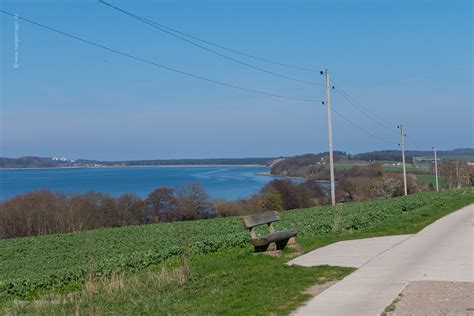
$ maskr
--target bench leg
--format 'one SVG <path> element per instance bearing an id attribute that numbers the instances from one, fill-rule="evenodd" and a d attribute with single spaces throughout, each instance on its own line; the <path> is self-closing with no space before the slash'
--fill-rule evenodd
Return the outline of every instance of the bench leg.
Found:
<path id="1" fill-rule="evenodd" d="M 279 250 L 283 250 L 286 246 L 288 244 L 288 240 L 290 239 L 282 239 L 284 240 L 277 241 L 276 244 L 276 249 Z"/>
<path id="2" fill-rule="evenodd" d="M 270 243 L 268 246 L 267 251 L 274 251 L 278 249 L 278 247 L 276 243 Z"/>
<path id="3" fill-rule="evenodd" d="M 288 246 L 295 245 L 297 244 L 296 236 L 292 237 L 288 240 Z"/>
<path id="4" fill-rule="evenodd" d="M 256 253 L 259 252 L 263 252 L 274 251 L 278 249 L 278 245 L 275 243 L 271 243 L 266 245 L 260 246 L 254 246 L 254 250 Z"/>
<path id="5" fill-rule="evenodd" d="M 266 252 L 268 247 L 268 245 L 264 245 L 262 246 L 254 246 L 254 251 L 255 253 Z"/>

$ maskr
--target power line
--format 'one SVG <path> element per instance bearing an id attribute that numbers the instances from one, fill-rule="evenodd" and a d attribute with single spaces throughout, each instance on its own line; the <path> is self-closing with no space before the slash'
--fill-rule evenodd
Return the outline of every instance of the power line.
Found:
<path id="1" fill-rule="evenodd" d="M 393 145 L 398 145 L 398 143 L 394 142 L 378 136 L 368 131 L 343 115 L 339 112 L 333 107 L 332 110 L 333 112 L 344 120 L 349 123 L 353 126 L 360 130 L 366 134 L 382 142 Z"/>
<path id="2" fill-rule="evenodd" d="M 211 42 L 197 37 L 180 31 L 178 30 L 162 24 L 148 20 L 149 22 L 153 22 L 154 24 L 179 34 L 193 39 L 209 45 L 241 55 L 247 57 L 264 62 L 281 66 L 302 71 L 315 72 L 319 73 L 321 71 L 318 69 L 313 69 L 305 67 L 297 66 L 279 62 L 271 60 L 266 58 L 260 57 L 247 53 L 237 50 L 233 49 Z M 105 4 L 105 1 L 99 0 L 102 2 Z"/>
<path id="3" fill-rule="evenodd" d="M 397 125 L 392 123 L 372 112 L 365 106 L 359 102 L 346 91 L 343 89 L 333 80 L 334 83 L 336 88 L 336 92 L 337 92 L 342 96 L 353 106 L 357 109 L 367 117 L 378 124 L 384 127 L 392 128 Z"/>
<path id="4" fill-rule="evenodd" d="M 431 151 L 432 147 L 431 149 L 428 145 L 427 147 L 420 145 L 420 143 L 416 142 L 410 135 L 406 135 L 407 141 L 411 146 L 411 147 L 415 149 L 412 150 L 418 150 L 423 151 L 423 150 L 427 151 Z"/>
<path id="5" fill-rule="evenodd" d="M 293 100 L 303 102 L 309 102 L 314 103 L 319 101 L 313 99 L 295 97 L 271 93 L 267 92 L 239 86 L 232 84 L 211 79 L 183 71 L 170 67 L 120 51 L 88 40 L 54 28 L 45 25 L 23 17 L 18 16 L 18 18 L 24 21 L 70 38 L 120 55 L 160 68 L 187 76 L 223 86 L 257 94 L 279 98 Z M 333 108 L 334 113 L 355 127 L 373 138 L 385 143 L 399 145 L 396 143 L 378 136 L 368 131 L 343 115 Z M 10 12 L 0 9 L 0 13 L 15 17 L 16 15 Z"/>
<path id="6" fill-rule="evenodd" d="M 135 14 L 125 10 L 101 0 L 99 2 L 111 8 L 131 17 L 144 23 L 152 27 L 192 45 L 214 54 L 231 61 L 268 74 L 285 79 L 307 84 L 312 85 L 318 85 L 323 86 L 325 85 L 314 82 L 295 78 L 271 71 L 255 66 L 246 62 L 242 61 L 209 48 L 176 34 L 174 30 L 172 32 L 158 23 Z"/>
<path id="7" fill-rule="evenodd" d="M 335 89 L 336 92 L 343 97 L 346 101 L 360 112 L 370 120 L 376 123 L 380 126 L 384 128 L 388 127 L 390 128 L 394 127 L 381 122 L 370 115 L 367 111 L 360 107 L 350 99 L 348 95 L 347 95 L 341 90 L 339 90 L 339 86 L 336 86 Z"/>
<path id="8" fill-rule="evenodd" d="M 337 92 L 353 106 L 366 116 L 368 118 L 375 122 L 384 128 L 393 128 L 393 124 L 381 117 L 370 111 L 369 109 L 359 102 L 353 97 L 343 89 L 339 87 L 333 79 L 335 86 L 336 93 Z M 421 146 L 411 138 L 407 141 L 412 145 L 413 145 L 419 148 L 424 148 Z M 377 136 L 367 131 L 363 131 L 367 134 L 374 136 L 380 140 L 384 139 Z M 396 144 L 396 143 L 388 141 L 392 144 Z M 352 125 L 356 125 L 353 122 Z M 358 128 L 361 129 L 360 125 Z"/>
<path id="9" fill-rule="evenodd" d="M 211 79 L 183 71 L 170 67 L 151 61 L 114 49 L 85 39 L 59 30 L 28 19 L 23 17 L 17 17 L 24 21 L 49 30 L 84 43 L 127 57 L 153 66 L 171 71 L 182 75 L 224 86 L 257 94 L 298 101 L 305 102 L 317 102 L 317 100 L 304 98 L 295 97 L 271 93 L 267 92 L 239 86 L 232 84 Z M 14 14 L 0 9 L 0 13 L 12 16 L 17 16 Z"/>

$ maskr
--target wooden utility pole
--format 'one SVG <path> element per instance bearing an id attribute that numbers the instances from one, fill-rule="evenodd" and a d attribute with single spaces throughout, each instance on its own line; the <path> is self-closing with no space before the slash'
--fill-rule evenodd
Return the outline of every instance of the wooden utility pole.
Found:
<path id="1" fill-rule="evenodd" d="M 434 153 L 434 163 L 435 175 L 435 179 L 436 191 L 439 191 L 438 174 L 437 158 L 437 154 L 436 147 L 433 147 Z"/>
<path id="2" fill-rule="evenodd" d="M 456 160 L 456 172 L 457 188 L 460 189 L 461 187 L 461 185 L 459 179 L 459 162 L 460 161 Z"/>
<path id="3" fill-rule="evenodd" d="M 399 125 L 401 141 L 400 142 L 402 157 L 403 179 L 404 177 L 404 194 L 406 197 L 407 193 L 407 184 L 406 171 L 405 160 L 404 141 L 404 137 L 406 136 L 404 133 L 402 124 Z"/>
<path id="4" fill-rule="evenodd" d="M 336 205 L 335 192 L 335 183 L 334 170 L 333 149 L 333 145 L 332 124 L 332 120 L 330 102 L 330 87 L 331 89 L 328 70 L 327 66 L 325 71 L 326 85 L 326 104 L 328 123 L 328 133 L 329 153 L 330 169 L 331 191 L 331 201 L 332 205 Z"/>

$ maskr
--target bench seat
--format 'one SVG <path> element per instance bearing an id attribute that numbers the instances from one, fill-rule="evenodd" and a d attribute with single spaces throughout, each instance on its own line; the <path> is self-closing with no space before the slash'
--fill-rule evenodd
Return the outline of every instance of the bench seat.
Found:
<path id="1" fill-rule="evenodd" d="M 253 245 L 259 247 L 257 246 L 262 246 L 270 244 L 271 243 L 286 240 L 297 235 L 297 231 L 294 229 L 288 229 L 290 230 L 281 231 L 273 233 L 271 233 L 253 238 L 250 240 Z"/>

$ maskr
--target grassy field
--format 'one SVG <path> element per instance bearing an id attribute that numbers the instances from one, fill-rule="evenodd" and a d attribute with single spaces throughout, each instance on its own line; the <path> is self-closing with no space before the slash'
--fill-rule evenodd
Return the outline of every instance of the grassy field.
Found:
<path id="1" fill-rule="evenodd" d="M 429 166 L 427 165 L 419 165 L 421 164 L 416 165 L 410 164 L 406 164 L 406 169 L 407 173 L 428 173 L 431 171 Z M 383 165 L 383 169 L 384 171 L 401 172 L 403 171 L 402 166 L 395 165 Z"/>
<path id="2" fill-rule="evenodd" d="M 423 184 L 431 184 L 434 188 L 435 186 L 435 182 L 436 180 L 434 175 L 428 174 L 417 174 L 416 177 L 417 182 Z M 439 184 L 439 188 L 442 188 L 443 186 L 443 177 L 439 176 L 438 178 Z"/>
<path id="3" fill-rule="evenodd" d="M 336 161 L 334 164 L 334 168 L 337 170 L 348 170 L 356 166 L 368 165 L 368 163 L 366 162 L 362 162 L 344 161 Z"/>
<path id="4" fill-rule="evenodd" d="M 309 296 L 301 291 L 313 284 L 343 277 L 352 270 L 338 267 L 321 267 L 315 268 L 289 267 L 282 264 L 296 254 L 288 252 L 282 257 L 254 256 L 247 242 L 248 236 L 237 217 L 223 219 L 105 229 L 61 235 L 14 239 L 0 241 L 0 305 L 4 313 L 69 314 L 79 311 L 86 314 L 124 313 L 145 314 L 157 311 L 161 314 L 286 314 Z M 282 220 L 276 228 L 295 227 L 299 232 L 299 240 L 305 251 L 313 249 L 339 240 L 416 232 L 435 220 L 458 208 L 474 202 L 474 189 L 423 193 L 395 199 L 289 211 L 281 213 Z"/>
<path id="5" fill-rule="evenodd" d="M 462 160 L 467 161 L 474 162 L 474 156 L 470 155 L 448 155 L 446 156 L 444 155 L 440 157 L 443 160 Z"/>
<path id="6" fill-rule="evenodd" d="M 371 163 L 360 161 L 336 161 L 334 165 L 336 170 L 348 170 L 356 166 L 361 166 L 368 165 Z M 426 164 L 419 164 L 413 165 L 415 164 L 406 163 L 406 169 L 408 173 L 430 173 L 431 171 L 430 166 Z M 384 171 L 398 172 L 402 172 L 402 165 L 391 165 L 397 162 L 385 161 L 381 161 L 382 167 Z"/>

